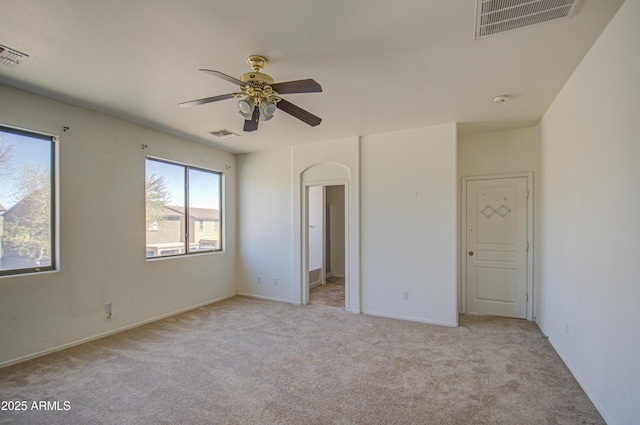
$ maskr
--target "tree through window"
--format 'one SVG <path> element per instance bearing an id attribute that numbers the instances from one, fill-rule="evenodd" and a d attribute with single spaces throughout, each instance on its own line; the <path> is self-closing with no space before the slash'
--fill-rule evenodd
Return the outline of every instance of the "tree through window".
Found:
<path id="1" fill-rule="evenodd" d="M 54 155 L 56 137 L 4 126 L 0 126 L 0 275 L 28 273 L 55 269 L 54 194 Z"/>

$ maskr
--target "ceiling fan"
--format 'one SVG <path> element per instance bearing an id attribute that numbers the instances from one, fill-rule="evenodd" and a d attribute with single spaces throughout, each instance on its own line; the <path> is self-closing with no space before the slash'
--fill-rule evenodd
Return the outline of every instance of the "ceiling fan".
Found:
<path id="1" fill-rule="evenodd" d="M 320 124 L 322 119 L 284 99 L 280 95 L 285 94 L 322 92 L 322 86 L 312 79 L 308 79 L 276 83 L 272 77 L 260 71 L 267 65 L 267 61 L 264 57 L 253 55 L 247 58 L 247 62 L 254 71 L 245 73 L 237 79 L 221 72 L 207 69 L 199 70 L 240 86 L 240 92 L 237 92 L 180 103 L 179 107 L 186 108 L 232 98 L 242 98 L 238 103 L 239 112 L 245 119 L 243 131 L 249 132 L 257 130 L 259 121 L 270 121 L 277 108 L 314 127 Z"/>

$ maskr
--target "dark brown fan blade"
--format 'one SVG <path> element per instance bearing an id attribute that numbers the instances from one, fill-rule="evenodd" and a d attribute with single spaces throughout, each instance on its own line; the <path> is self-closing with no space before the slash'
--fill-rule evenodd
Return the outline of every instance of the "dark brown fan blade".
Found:
<path id="1" fill-rule="evenodd" d="M 246 132 L 251 132 L 257 130 L 258 126 L 259 114 L 259 108 L 260 107 L 256 106 L 253 111 L 252 118 L 251 120 L 245 120 L 244 126 L 243 130 Z"/>
<path id="2" fill-rule="evenodd" d="M 316 126 L 321 123 L 322 119 L 299 107 L 283 99 L 276 103 L 277 108 L 297 118 L 311 126 Z"/>
<path id="3" fill-rule="evenodd" d="M 199 69 L 199 70 L 220 78 L 237 85 L 242 87 L 246 84 L 240 80 L 225 74 L 218 71 L 211 70 L 207 69 Z"/>
<path id="4" fill-rule="evenodd" d="M 319 83 L 318 83 L 312 79 L 304 79 L 306 80 L 301 80 L 278 83 L 272 84 L 271 87 L 279 94 L 307 93 L 318 92 L 322 92 L 322 89 Z"/>
<path id="5" fill-rule="evenodd" d="M 191 101 L 179 103 L 179 107 L 184 108 L 200 105 L 227 99 L 234 98 L 236 94 L 232 93 L 228 94 L 210 97 Z"/>

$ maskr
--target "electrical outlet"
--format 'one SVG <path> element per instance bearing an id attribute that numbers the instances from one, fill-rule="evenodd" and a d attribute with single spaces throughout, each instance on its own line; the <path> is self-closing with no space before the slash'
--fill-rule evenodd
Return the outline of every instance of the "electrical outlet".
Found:
<path id="1" fill-rule="evenodd" d="M 402 299 L 404 300 L 408 300 L 409 294 L 409 292 L 408 291 L 404 291 L 402 295 Z"/>
<path id="2" fill-rule="evenodd" d="M 279 279 L 275 278 L 273 280 L 273 285 L 276 286 L 277 286 L 278 282 L 278 280 Z"/>
<path id="3" fill-rule="evenodd" d="M 262 284 L 262 280 L 260 276 L 258 276 L 257 279 L 257 284 Z"/>
<path id="4" fill-rule="evenodd" d="M 569 334 L 570 326 L 569 327 L 569 322 L 565 322 L 565 334 Z"/>
<path id="5" fill-rule="evenodd" d="M 106 304 L 105 305 L 105 311 L 109 320 L 113 318 L 113 312 L 112 303 L 108 303 Z"/>

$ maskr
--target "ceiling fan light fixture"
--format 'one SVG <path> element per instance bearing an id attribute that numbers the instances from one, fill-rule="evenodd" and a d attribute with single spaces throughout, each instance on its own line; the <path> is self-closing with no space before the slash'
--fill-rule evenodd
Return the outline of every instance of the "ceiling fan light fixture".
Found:
<path id="1" fill-rule="evenodd" d="M 241 114 L 248 114 L 250 119 L 252 113 L 255 105 L 255 103 L 254 99 L 249 96 L 245 98 L 240 100 L 238 103 L 239 110 Z"/>
<path id="2" fill-rule="evenodd" d="M 277 109 L 275 102 L 271 102 L 264 100 L 263 100 L 260 105 L 260 112 L 261 120 L 263 121 L 267 121 L 271 119 L 275 113 Z"/>
<path id="3" fill-rule="evenodd" d="M 237 112 L 246 120 L 251 120 L 252 118 L 252 112 L 246 113 L 240 110 Z"/>

